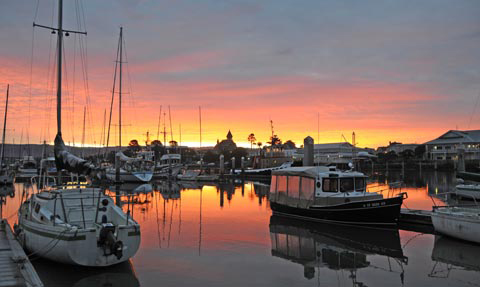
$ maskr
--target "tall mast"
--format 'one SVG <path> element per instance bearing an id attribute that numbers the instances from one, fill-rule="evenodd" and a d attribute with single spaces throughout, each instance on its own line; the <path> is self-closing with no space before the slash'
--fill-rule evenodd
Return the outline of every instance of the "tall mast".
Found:
<path id="1" fill-rule="evenodd" d="M 123 56 L 122 52 L 123 42 L 123 27 L 120 27 L 120 60 L 119 65 L 120 63 L 119 80 L 119 149 L 121 149 L 122 142 L 121 137 L 122 122 L 121 118 L 122 102 L 122 68 Z"/>
<path id="2" fill-rule="evenodd" d="M 169 112 L 169 120 L 170 126 L 171 140 L 173 143 L 173 132 L 172 125 L 171 114 L 170 105 L 168 106 Z"/>
<path id="3" fill-rule="evenodd" d="M 165 149 L 167 147 L 166 138 L 166 114 L 164 111 L 164 129 L 163 133 L 164 137 L 164 145 Z"/>
<path id="4" fill-rule="evenodd" d="M 85 127 L 86 111 L 86 106 L 84 106 L 83 122 L 82 138 L 81 146 L 83 149 L 85 142 Z"/>
<path id="5" fill-rule="evenodd" d="M 162 106 L 161 104 L 160 109 L 158 122 L 157 129 L 157 141 L 159 138 L 160 128 L 161 118 Z"/>
<path id="6" fill-rule="evenodd" d="M 202 128 L 201 113 L 201 108 L 199 105 L 199 115 L 200 131 L 200 148 L 202 145 Z"/>
<path id="7" fill-rule="evenodd" d="M 5 140 L 6 130 L 7 112 L 8 107 L 9 89 L 9 85 L 7 85 L 7 90 L 6 99 L 5 110 L 4 121 L 3 130 L 2 143 L 0 161 L 0 169 L 2 169 L 2 167 L 4 156 L 4 150 Z"/>
<path id="8" fill-rule="evenodd" d="M 62 100 L 61 102 L 62 86 L 62 52 L 63 24 L 63 0 L 59 0 L 58 13 L 58 19 L 57 44 L 58 48 L 57 49 L 57 134 L 61 136 L 62 133 L 61 128 L 61 108 Z"/>

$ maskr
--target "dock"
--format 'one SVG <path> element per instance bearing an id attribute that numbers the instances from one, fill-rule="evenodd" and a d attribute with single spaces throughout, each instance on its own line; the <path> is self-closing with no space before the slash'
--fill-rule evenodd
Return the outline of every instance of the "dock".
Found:
<path id="1" fill-rule="evenodd" d="M 9 224 L 5 219 L 1 219 L 0 224 L 0 287 L 7 286 L 16 286 L 39 287 L 44 286 L 26 254 L 14 236 L 11 228 Z"/>
<path id="2" fill-rule="evenodd" d="M 418 210 L 408 209 L 402 208 L 400 214 L 399 221 L 399 225 L 400 229 L 417 232 L 432 234 L 434 234 L 434 229 L 433 224 L 431 218 L 432 211 L 422 210 Z"/>

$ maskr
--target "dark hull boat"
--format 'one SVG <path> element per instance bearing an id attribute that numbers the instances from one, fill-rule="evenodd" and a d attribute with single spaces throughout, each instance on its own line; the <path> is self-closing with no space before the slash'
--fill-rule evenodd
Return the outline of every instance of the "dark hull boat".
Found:
<path id="1" fill-rule="evenodd" d="M 271 209 L 276 214 L 318 221 L 339 222 L 354 224 L 377 225 L 397 224 L 403 199 L 401 196 L 391 198 L 367 201 L 345 203 L 333 206 L 312 206 L 306 209 L 304 208 L 293 207 L 282 204 L 271 202 Z"/>
<path id="2" fill-rule="evenodd" d="M 406 192 L 386 198 L 382 193 L 366 192 L 366 177 L 363 173 L 352 171 L 339 171 L 330 167 L 293 167 L 273 172 L 270 193 L 270 205 L 274 214 L 310 220 L 365 225 L 397 225 L 401 207 Z"/>

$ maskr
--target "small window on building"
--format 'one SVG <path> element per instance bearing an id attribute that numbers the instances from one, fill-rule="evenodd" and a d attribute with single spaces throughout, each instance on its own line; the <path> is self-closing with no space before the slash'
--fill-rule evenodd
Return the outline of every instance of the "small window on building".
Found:
<path id="1" fill-rule="evenodd" d="M 326 192 L 338 192 L 338 178 L 324 178 L 323 181 L 323 191 Z"/>
<path id="2" fill-rule="evenodd" d="M 340 191 L 343 192 L 349 192 L 354 191 L 354 179 L 352 178 L 341 178 L 340 181 Z"/>
<path id="3" fill-rule="evenodd" d="M 451 146 L 446 146 L 445 148 L 446 150 L 450 150 L 451 148 Z"/>

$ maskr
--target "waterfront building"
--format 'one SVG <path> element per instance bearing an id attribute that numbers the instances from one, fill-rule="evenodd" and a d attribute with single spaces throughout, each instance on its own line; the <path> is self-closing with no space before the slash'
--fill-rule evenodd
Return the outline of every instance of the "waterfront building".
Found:
<path id="1" fill-rule="evenodd" d="M 439 137 L 425 143 L 427 159 L 436 161 L 451 160 L 457 160 L 458 156 L 459 150 L 464 150 L 465 160 L 480 160 L 480 130 L 469 130 L 465 131 L 455 130 L 450 130 Z"/>
<path id="2" fill-rule="evenodd" d="M 233 136 L 230 130 L 229 130 L 227 134 L 226 139 L 219 141 L 217 139 L 217 144 L 215 145 L 214 150 L 220 152 L 228 151 L 232 151 L 236 149 L 237 147 L 236 143 L 233 140 Z"/>
<path id="3" fill-rule="evenodd" d="M 377 154 L 380 153 L 388 153 L 393 151 L 395 154 L 399 154 L 404 151 L 409 150 L 415 151 L 415 149 L 420 145 L 418 144 L 405 144 L 398 142 L 389 142 L 389 145 L 385 147 L 378 147 L 377 150 Z"/>

